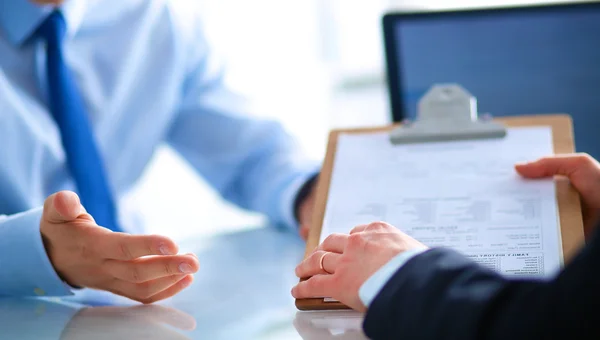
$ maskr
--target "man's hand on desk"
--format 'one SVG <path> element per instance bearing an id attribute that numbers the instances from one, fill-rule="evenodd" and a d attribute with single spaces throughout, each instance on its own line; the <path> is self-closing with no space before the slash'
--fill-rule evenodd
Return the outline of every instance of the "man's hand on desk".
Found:
<path id="1" fill-rule="evenodd" d="M 600 217 L 600 163 L 587 154 L 565 154 L 540 159 L 536 161 L 516 165 L 516 169 L 519 174 L 526 178 L 539 178 L 552 177 L 556 175 L 565 176 L 569 179 L 571 183 L 580 194 L 582 201 L 584 222 L 586 235 L 590 235 L 594 226 Z"/>
<path id="2" fill-rule="evenodd" d="M 78 196 L 74 192 L 63 191 L 48 197 L 45 203 L 40 227 L 47 253 L 55 269 L 62 279 L 72 286 L 105 290 L 144 303 L 150 303 L 173 296 L 189 285 L 193 279 L 192 274 L 199 269 L 198 259 L 193 255 L 177 255 L 178 247 L 173 241 L 166 237 L 154 235 L 133 235 L 122 233 L 116 233 L 98 226 L 80 203 Z"/>
<path id="3" fill-rule="evenodd" d="M 412 249 L 425 248 L 424 245 L 389 224 L 381 222 L 355 227 L 349 235 L 339 234 L 332 234 L 308 257 L 296 267 L 296 275 L 300 278 L 310 278 L 293 287 L 292 294 L 295 298 L 331 297 L 358 311 L 362 311 L 366 309 L 359 296 L 359 289 L 373 274 L 398 254 Z"/>

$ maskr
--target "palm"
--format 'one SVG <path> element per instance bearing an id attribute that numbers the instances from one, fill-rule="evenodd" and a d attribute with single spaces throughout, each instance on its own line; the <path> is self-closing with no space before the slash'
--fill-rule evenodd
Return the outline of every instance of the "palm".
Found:
<path id="1" fill-rule="evenodd" d="M 197 258 L 193 255 L 177 255 L 178 249 L 174 242 L 168 238 L 156 235 L 134 235 L 113 232 L 97 225 L 92 217 L 82 207 L 77 196 L 71 192 L 61 192 L 49 197 L 46 201 L 40 227 L 46 250 L 54 267 L 61 278 L 73 286 L 101 289 L 145 303 L 149 303 L 173 296 L 192 282 L 192 274 L 196 272 L 199 266 Z"/>

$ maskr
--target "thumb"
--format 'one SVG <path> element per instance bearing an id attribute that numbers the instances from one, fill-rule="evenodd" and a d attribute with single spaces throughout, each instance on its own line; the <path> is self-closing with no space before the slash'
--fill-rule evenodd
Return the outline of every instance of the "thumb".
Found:
<path id="1" fill-rule="evenodd" d="M 43 214 L 46 221 L 53 223 L 61 223 L 73 221 L 86 212 L 84 208 L 81 204 L 78 196 L 76 193 L 69 191 L 62 191 L 49 196 L 44 203 L 44 209 Z"/>
<path id="2" fill-rule="evenodd" d="M 516 171 L 522 176 L 526 178 L 538 178 L 551 177 L 556 175 L 560 175 L 570 177 L 577 171 L 588 170 L 588 167 L 593 166 L 594 160 L 589 156 L 585 154 L 572 154 L 568 155 L 560 155 L 542 158 L 532 162 L 515 164 Z"/>

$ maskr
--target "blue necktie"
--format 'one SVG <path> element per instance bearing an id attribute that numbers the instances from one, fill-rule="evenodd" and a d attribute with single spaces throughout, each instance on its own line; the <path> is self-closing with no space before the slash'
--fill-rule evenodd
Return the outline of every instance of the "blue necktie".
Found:
<path id="1" fill-rule="evenodd" d="M 115 231 L 120 231 L 116 221 L 115 205 L 107 181 L 102 162 L 86 112 L 82 99 L 70 71 L 65 63 L 64 53 L 62 44 L 66 31 L 65 19 L 60 12 L 54 11 L 39 28 L 38 35 L 44 39 L 47 45 L 47 74 L 50 110 L 60 130 L 63 146 L 66 153 L 68 167 L 75 182 L 82 203 L 86 209 L 94 218 L 99 225 Z"/>

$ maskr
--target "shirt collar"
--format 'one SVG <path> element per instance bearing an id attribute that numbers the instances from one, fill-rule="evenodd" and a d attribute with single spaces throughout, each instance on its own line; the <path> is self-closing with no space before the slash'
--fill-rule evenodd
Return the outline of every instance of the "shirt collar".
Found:
<path id="1" fill-rule="evenodd" d="M 49 5 L 39 5 L 35 4 L 29 0 L 0 0 L 0 29 L 2 29 L 10 42 L 16 45 L 21 45 L 32 35 L 37 28 L 56 7 Z M 86 7 L 86 0 L 66 0 L 60 7 L 67 24 L 67 38 L 74 36 L 82 23 Z"/>

